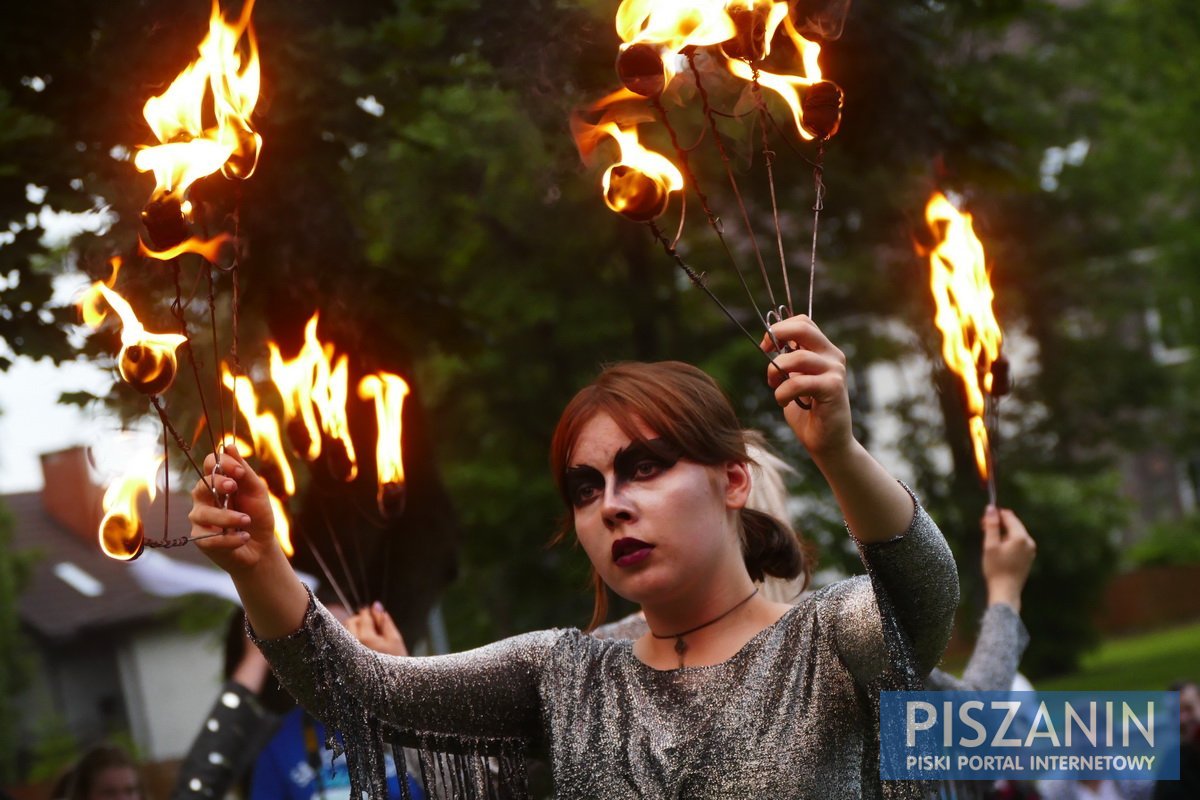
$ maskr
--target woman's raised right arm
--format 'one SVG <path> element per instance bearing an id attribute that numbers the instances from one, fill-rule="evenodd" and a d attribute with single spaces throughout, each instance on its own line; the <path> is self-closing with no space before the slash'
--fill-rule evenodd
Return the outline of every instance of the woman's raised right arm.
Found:
<path id="1" fill-rule="evenodd" d="M 296 575 L 276 539 L 273 513 L 266 484 L 251 468 L 233 445 L 221 455 L 220 474 L 214 474 L 215 457 L 210 454 L 203 463 L 209 480 L 198 482 L 192 492 L 193 508 L 189 515 L 193 538 L 218 534 L 195 542 L 205 554 L 232 577 L 251 625 L 260 637 L 269 639 L 286 635 L 299 628 L 309 604 L 307 591 Z M 227 508 L 222 505 L 222 498 L 228 498 Z"/>
<path id="2" fill-rule="evenodd" d="M 352 784 L 377 795 L 384 790 L 384 741 L 449 752 L 523 753 L 525 744 L 540 734 L 540 686 L 544 663 L 564 634 L 553 631 L 527 634 L 466 653 L 430 658 L 384 656 L 363 646 L 301 584 L 275 541 L 273 520 L 265 484 L 233 449 L 222 457 L 222 475 L 215 478 L 216 489 L 231 499 L 226 510 L 203 482 L 193 491 L 193 537 L 225 530 L 222 534 L 197 543 L 213 561 L 230 573 L 242 598 L 253 637 L 284 685 L 307 710 L 340 735 L 346 749 Z M 205 463 L 211 473 L 212 456 Z"/>
<path id="3" fill-rule="evenodd" d="M 446 737 L 451 738 L 531 740 L 540 734 L 540 686 L 545 663 L 565 631 L 540 631 L 516 636 L 471 651 L 431 657 L 392 656 L 368 649 L 324 607 L 313 598 L 297 631 L 276 639 L 254 638 L 286 689 L 314 716 L 344 734 L 362 724 L 385 725 L 411 745 L 418 739 Z"/>

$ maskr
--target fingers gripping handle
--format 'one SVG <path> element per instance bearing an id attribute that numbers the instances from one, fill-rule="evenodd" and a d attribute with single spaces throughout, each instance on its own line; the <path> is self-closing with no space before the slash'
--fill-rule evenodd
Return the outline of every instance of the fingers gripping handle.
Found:
<path id="1" fill-rule="evenodd" d="M 785 342 L 780 342 L 773 332 L 772 327 L 775 323 L 792 316 L 786 306 L 781 306 L 776 310 L 768 311 L 766 315 L 766 332 L 777 352 L 782 353 L 794 352 L 794 348 Z M 797 397 L 793 402 L 801 409 L 808 411 L 812 410 L 811 400 L 807 401 Z M 786 376 L 786 372 L 776 364 L 772 357 L 771 363 L 778 370 Z"/>

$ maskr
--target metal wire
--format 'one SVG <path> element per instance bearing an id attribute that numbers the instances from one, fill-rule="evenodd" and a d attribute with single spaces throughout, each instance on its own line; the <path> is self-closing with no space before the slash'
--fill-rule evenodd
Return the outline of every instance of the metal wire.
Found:
<path id="1" fill-rule="evenodd" d="M 186 355 L 192 371 L 212 449 L 216 452 L 216 441 L 213 435 L 211 424 L 203 387 L 191 340 L 188 331 L 182 298 L 182 289 L 180 281 L 180 272 L 179 257 L 170 260 L 176 291 L 176 297 L 171 307 L 180 327 L 180 333 L 186 338 L 185 347 Z M 164 413 L 160 409 L 160 415 Z"/>
<path id="2" fill-rule="evenodd" d="M 356 580 L 343 551 L 339 538 L 329 518 L 327 509 L 323 503 L 320 505 L 322 517 L 339 560 L 356 604 L 353 610 L 358 610 L 365 606 L 359 593 Z M 363 593 L 367 591 L 365 572 L 360 553 L 359 563 L 361 575 L 363 579 Z"/>
<path id="3" fill-rule="evenodd" d="M 223 447 L 226 437 L 226 431 L 224 409 L 224 404 L 221 398 L 222 390 L 220 363 L 220 349 L 216 318 L 215 287 L 214 269 L 205 261 L 208 284 L 208 304 L 210 325 L 214 359 L 213 365 L 217 386 L 217 405 L 220 436 L 219 440 Z"/>
<path id="4" fill-rule="evenodd" d="M 810 276 L 808 298 L 808 317 L 813 320 L 813 310 L 815 287 L 815 279 L 817 256 L 818 227 L 825 196 L 825 186 L 823 182 L 823 172 L 824 142 L 818 144 L 817 160 L 814 166 L 814 181 L 815 195 L 813 209 L 814 213 L 812 233 L 812 244 L 810 266 Z"/>
<path id="5" fill-rule="evenodd" d="M 766 287 L 771 306 L 776 307 L 777 303 L 747 210 L 732 169 L 731 161 L 725 148 L 708 95 L 695 61 L 695 54 L 692 50 L 687 55 L 689 65 L 692 70 L 706 119 L 713 134 L 715 143 L 723 163 L 733 193 L 745 225 L 748 237 Z"/>
<path id="6" fill-rule="evenodd" d="M 218 494 L 209 477 L 199 467 L 192 456 L 190 447 L 182 438 L 169 420 L 159 395 L 151 395 L 151 403 L 158 414 L 164 427 L 170 434 L 179 448 L 187 458 L 189 463 L 205 485 L 216 498 Z"/>
<path id="7" fill-rule="evenodd" d="M 773 171 L 774 151 L 770 148 L 766 122 L 766 106 L 761 93 L 761 87 L 758 80 L 759 70 L 754 67 L 752 87 L 760 112 L 762 149 L 770 193 L 771 203 L 787 310 L 790 314 L 794 308 L 788 276 L 783 238 L 779 215 Z"/>
<path id="8" fill-rule="evenodd" d="M 709 225 L 715 233 L 741 284 L 759 320 L 766 320 L 764 315 L 755 298 L 754 293 L 749 286 L 744 273 L 725 238 L 721 220 L 711 209 L 706 195 L 700 188 L 699 183 L 690 165 L 689 151 L 681 146 L 676 132 L 659 97 L 654 97 L 651 102 L 658 112 L 661 120 L 669 135 L 673 146 L 680 160 L 680 165 L 688 184 L 696 195 L 700 203 Z M 679 243 L 678 235 L 672 247 Z M 682 232 L 682 219 L 680 229 Z"/>
<path id="9" fill-rule="evenodd" d="M 768 362 L 786 378 L 788 373 L 778 365 L 773 357 L 759 347 L 759 341 L 749 332 L 729 309 L 712 291 L 707 285 L 706 276 L 697 272 L 686 263 L 655 223 L 651 220 L 647 224 L 652 233 L 667 254 L 684 272 L 693 284 L 707 295 L 736 327 L 750 340 L 755 350 L 764 355 Z M 811 410 L 811 405 L 797 398 L 794 403 L 804 410 Z M 768 325 L 767 332 L 772 341 L 776 341 Z"/>
<path id="10" fill-rule="evenodd" d="M 997 507 L 997 480 L 996 471 L 995 448 L 998 442 L 999 430 L 999 406 L 1000 398 L 988 393 L 985 397 L 985 429 L 988 435 L 986 456 L 988 501 L 990 506 Z"/>

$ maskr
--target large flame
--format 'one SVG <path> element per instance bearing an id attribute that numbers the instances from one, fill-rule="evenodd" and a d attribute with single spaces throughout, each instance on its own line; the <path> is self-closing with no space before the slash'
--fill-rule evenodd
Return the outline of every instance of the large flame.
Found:
<path id="1" fill-rule="evenodd" d="M 349 482 L 357 476 L 356 453 L 351 439 L 346 405 L 349 397 L 349 378 L 348 359 L 344 354 L 335 360 L 333 345 L 321 343 L 317 333 L 319 314 L 315 312 L 306 325 L 304 344 L 295 358 L 285 361 L 276 343 L 268 343 L 271 378 L 283 399 L 286 417 L 292 442 L 308 461 L 315 460 L 322 452 L 322 432 L 342 445 L 347 463 L 343 467 L 342 477 Z M 301 427 L 307 441 L 298 442 Z"/>
<path id="2" fill-rule="evenodd" d="M 296 492 L 295 477 L 285 453 L 278 419 L 269 411 L 259 411 L 258 397 L 249 378 L 243 375 L 234 376 L 226 365 L 222 365 L 222 382 L 233 394 L 237 406 L 248 425 L 253 442 L 252 450 L 259 458 L 270 461 L 278 471 L 282 490 L 288 497 Z"/>
<path id="3" fill-rule="evenodd" d="M 617 71 L 626 86 L 638 94 L 653 98 L 662 93 L 677 72 L 679 59 L 675 58 L 684 48 L 716 45 L 736 35 L 736 27 L 724 7 L 724 0 L 623 0 L 617 12 L 616 27 L 622 41 L 617 60 Z"/>
<path id="4" fill-rule="evenodd" d="M 154 501 L 157 489 L 157 475 L 164 458 L 158 455 L 109 485 L 102 500 L 104 515 L 99 525 L 98 538 L 101 549 L 105 555 L 116 560 L 129 561 L 140 556 L 144 548 L 144 527 L 138 507 L 138 497 L 144 492 L 150 502 Z"/>
<path id="5" fill-rule="evenodd" d="M 108 282 L 95 282 L 77 302 L 85 324 L 94 329 L 98 328 L 107 316 L 105 304 L 115 312 L 122 323 L 121 338 L 122 346 L 117 358 L 119 371 L 123 379 L 140 392 L 158 394 L 166 390 L 174 379 L 177 368 L 175 350 L 188 339 L 180 334 L 159 334 L 146 331 L 128 302 L 109 285 L 115 282 L 119 261 L 114 261 L 114 271 Z"/>
<path id="6" fill-rule="evenodd" d="M 769 54 L 770 43 L 780 22 L 799 59 L 802 73 L 773 72 L 759 67 L 758 71 L 743 59 L 726 58 L 726 65 L 732 74 L 746 81 L 757 80 L 761 86 L 772 91 L 784 100 L 791 112 L 796 129 L 803 139 L 810 140 L 815 136 L 803 125 L 803 91 L 823 81 L 819 65 L 820 45 L 805 38 L 797 31 L 790 17 L 786 12 L 786 3 L 777 3 L 785 8 L 782 16 L 770 16 L 768 26 L 773 22 L 776 27 L 768 29 L 765 41 L 767 49 L 764 55 Z"/>
<path id="7" fill-rule="evenodd" d="M 366 376 L 358 383 L 358 394 L 361 399 L 373 399 L 377 423 L 376 462 L 379 494 L 378 499 L 381 510 L 385 505 L 386 486 L 403 487 L 405 479 L 402 451 L 402 416 L 404 400 L 410 391 L 407 382 L 399 376 L 391 373 L 380 373 Z"/>
<path id="8" fill-rule="evenodd" d="M 329 368 L 324 348 L 317 337 L 318 314 L 314 314 L 306 324 L 304 345 L 295 358 L 288 360 L 284 359 L 276 342 L 268 342 L 270 377 L 283 399 L 285 416 L 293 444 L 306 460 L 312 461 L 319 457 L 321 452 L 321 434 L 313 396 L 319 373 L 327 372 Z M 293 433 L 297 425 L 303 429 L 306 441 L 299 441 L 299 432 Z"/>
<path id="9" fill-rule="evenodd" d="M 766 58 L 770 55 L 775 34 L 780 24 L 788 15 L 788 3 L 783 0 L 776 2 L 772 0 L 730 0 L 726 9 L 735 26 L 736 36 L 722 44 L 722 48 L 730 57 L 752 61 L 759 61 Z"/>
<path id="10" fill-rule="evenodd" d="M 224 19 L 217 1 L 213 0 L 208 34 L 199 46 L 199 58 L 183 70 L 163 94 L 149 99 L 142 113 L 160 144 L 139 150 L 134 159 L 135 166 L 142 172 L 153 172 L 156 182 L 154 199 L 169 196 L 182 203 L 189 187 L 196 181 L 219 170 L 229 177 L 247 178 L 254 172 L 262 139 L 251 127 L 250 118 L 256 104 L 260 85 L 260 70 L 256 39 L 250 20 L 254 1 L 246 0 L 239 18 L 231 23 Z M 216 125 L 205 127 L 206 109 Z M 207 109 L 204 102 L 209 96 L 211 104 Z"/>
<path id="11" fill-rule="evenodd" d="M 980 477 L 986 480 L 990 471 L 988 435 L 984 422 L 985 394 L 993 390 L 992 365 L 1000 355 L 1002 333 L 992 307 L 993 293 L 986 267 L 984 247 L 973 231 L 971 215 L 959 212 L 940 191 L 931 197 L 926 208 L 926 220 L 938 243 L 928 254 L 931 271 L 930 284 L 936 305 L 935 323 L 943 335 L 943 357 L 948 367 L 961 378 L 965 391 L 970 430 L 976 464 Z"/>
<path id="12" fill-rule="evenodd" d="M 736 34 L 735 26 L 725 8 L 726 0 L 623 0 L 618 9 L 616 17 L 616 29 L 623 42 L 630 44 L 645 42 L 660 45 L 667 51 L 677 53 L 686 47 L 716 45 L 729 39 Z"/>

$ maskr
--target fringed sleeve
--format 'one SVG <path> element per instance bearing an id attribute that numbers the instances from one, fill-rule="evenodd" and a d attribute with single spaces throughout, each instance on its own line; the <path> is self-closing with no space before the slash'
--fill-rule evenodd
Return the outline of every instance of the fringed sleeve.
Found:
<path id="1" fill-rule="evenodd" d="M 454 785 L 456 797 L 485 796 L 495 787 L 478 783 L 505 783 L 511 791 L 524 781 L 523 757 L 528 743 L 540 736 L 539 687 L 542 666 L 560 633 L 549 631 L 526 634 L 468 652 L 427 658 L 404 658 L 381 655 L 361 645 L 316 599 L 312 597 L 300 629 L 285 637 L 262 641 L 249 631 L 286 689 L 330 730 L 328 744 L 336 753 L 344 749 L 353 797 L 387 798 L 384 743 L 418 749 L 425 782 Z"/>

